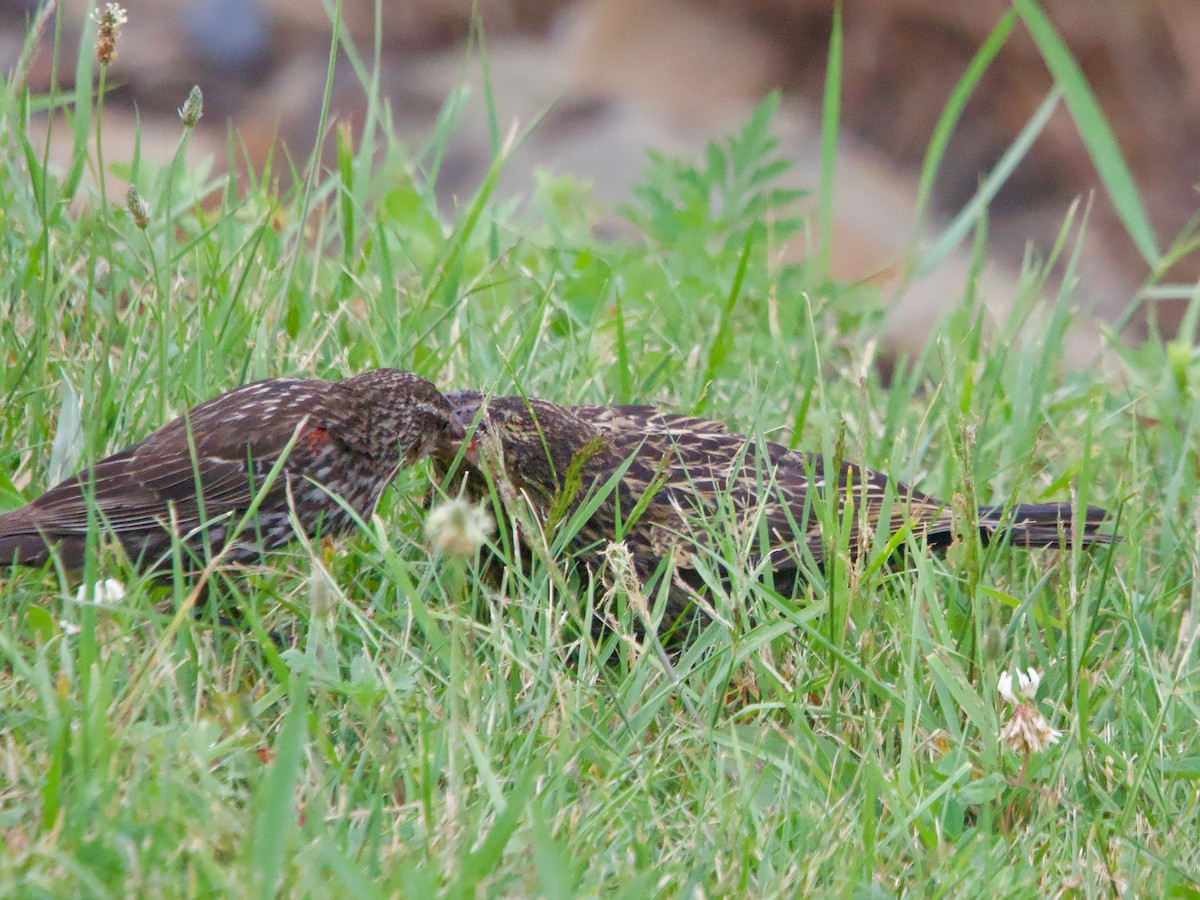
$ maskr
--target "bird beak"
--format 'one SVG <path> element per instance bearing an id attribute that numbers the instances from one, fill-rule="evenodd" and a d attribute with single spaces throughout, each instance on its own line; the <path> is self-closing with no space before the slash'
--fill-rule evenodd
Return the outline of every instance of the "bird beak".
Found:
<path id="1" fill-rule="evenodd" d="M 461 451 L 463 458 L 472 465 L 478 464 L 477 436 L 473 433 L 468 437 L 470 429 L 468 425 L 464 424 L 462 417 L 456 412 L 451 412 L 449 418 L 447 432 L 449 439 L 449 444 L 444 444 L 435 452 L 448 461 L 454 458 Z"/>
<path id="2" fill-rule="evenodd" d="M 479 465 L 479 437 L 478 424 L 473 431 L 468 425 L 464 425 L 462 417 L 456 412 L 451 412 L 450 436 L 455 443 L 455 450 L 461 447 L 464 460 L 471 465 Z"/>

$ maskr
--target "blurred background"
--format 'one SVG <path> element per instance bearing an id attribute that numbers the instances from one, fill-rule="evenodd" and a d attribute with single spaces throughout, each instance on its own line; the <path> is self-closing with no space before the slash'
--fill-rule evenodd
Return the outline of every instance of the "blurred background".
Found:
<path id="1" fill-rule="evenodd" d="M 834 10 L 827 0 L 478 0 L 501 135 L 537 123 L 515 150 L 500 187 L 508 196 L 527 196 L 540 170 L 583 178 L 608 210 L 624 199 L 646 163 L 646 148 L 686 155 L 743 124 L 767 91 L 783 91 L 777 128 L 786 154 L 795 164 L 789 183 L 816 191 L 820 156 L 819 110 Z M 206 109 L 189 154 L 226 165 L 230 122 L 252 164 L 259 165 L 283 144 L 301 162 L 314 146 L 328 59 L 331 25 L 320 0 L 126 0 L 129 17 L 109 77 L 113 90 L 105 102 L 105 159 L 129 159 L 139 117 L 144 156 L 168 161 L 179 139 L 178 109 L 194 83 L 203 89 Z M 914 239 L 917 175 L 935 123 L 971 58 L 1009 8 L 1006 1 L 871 0 L 844 4 L 844 74 L 832 254 L 833 277 L 894 285 L 898 265 Z M 1112 125 L 1164 250 L 1191 226 L 1200 155 L 1200 6 L 1194 0 L 1048 0 L 1042 5 L 1080 63 Z M 1070 116 L 1061 107 L 991 207 L 987 264 L 977 288 L 998 317 L 1012 303 L 1024 254 L 1046 255 L 1074 199 L 1095 199 L 1082 243 L 1075 302 L 1135 340 L 1156 322 L 1168 333 L 1180 323 L 1183 300 L 1144 303 L 1125 321 L 1150 273 L 1104 194 Z M 471 0 L 395 0 L 383 4 L 381 90 L 392 106 L 396 129 L 416 148 L 428 136 L 447 96 L 463 84 L 473 87 L 439 172 L 437 190 L 448 210 L 475 190 L 493 159 L 477 47 L 470 54 Z M 932 209 L 944 220 L 961 208 L 1047 95 L 1052 78 L 1019 22 L 966 108 L 936 182 Z M 961 297 L 973 273 L 967 247 L 923 281 L 884 293 L 892 304 L 890 339 L 897 348 L 917 347 L 945 305 Z M 11 71 L 36 4 L 31 0 L 0 0 L 0 64 Z M 359 81 L 344 57 L 337 68 L 332 108 L 337 121 L 361 125 L 367 104 Z M 369 61 L 376 33 L 375 0 L 343 0 L 344 26 Z M 66 60 L 72 60 L 91 7 L 71 1 L 63 5 Z M 32 91 L 46 91 L 52 72 L 52 31 L 44 38 L 29 77 Z M 1068 356 L 1086 366 L 1100 346 L 1099 327 L 1079 326 Z M 1191 252 L 1157 278 L 1188 283 L 1200 276 L 1200 257 Z M 631 227 L 614 214 L 601 226 L 619 231 Z M 69 84 L 74 63 L 60 65 L 59 84 Z M 70 134 L 59 128 L 63 158 L 69 155 Z"/>

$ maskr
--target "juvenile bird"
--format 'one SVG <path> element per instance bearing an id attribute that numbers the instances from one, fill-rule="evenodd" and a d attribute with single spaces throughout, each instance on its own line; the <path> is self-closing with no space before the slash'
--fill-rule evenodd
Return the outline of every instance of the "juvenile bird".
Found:
<path id="1" fill-rule="evenodd" d="M 463 432 L 443 395 L 427 379 L 395 369 L 376 369 L 339 382 L 285 377 L 252 383 L 202 403 L 135 444 L 62 481 L 25 507 L 0 516 L 0 565 L 44 566 L 55 552 L 68 570 L 83 567 L 90 510 L 100 533 L 117 539 L 133 562 L 146 570 L 168 564 L 174 535 L 198 562 L 224 549 L 226 562 L 246 564 L 294 539 L 290 510 L 309 536 L 342 534 L 353 526 L 353 516 L 333 498 L 338 497 L 359 516 L 367 519 L 400 467 L 443 447 Z M 257 498 L 259 506 L 235 537 L 233 533 Z M 281 468 L 264 492 L 270 472 L 283 457 Z"/>
<path id="2" fill-rule="evenodd" d="M 497 470 L 548 531 L 563 525 L 585 504 L 600 501 L 568 543 L 571 554 L 597 571 L 608 542 L 624 540 L 641 579 L 652 579 L 666 557 L 673 559 L 676 582 L 670 593 L 665 625 L 677 620 L 704 584 L 699 567 L 719 572 L 725 563 L 713 544 L 728 536 L 744 549 L 746 567 L 771 578 L 778 591 L 797 593 L 805 578 L 806 553 L 820 566 L 828 543 L 821 527 L 821 511 L 831 498 L 849 533 L 849 554 L 861 553 L 867 533 L 882 528 L 882 540 L 907 527 L 934 547 L 951 543 L 957 526 L 949 504 L 894 481 L 890 489 L 885 475 L 850 463 L 841 464 L 833 499 L 826 492 L 835 487 L 823 457 L 729 432 L 721 422 L 663 413 L 650 406 L 566 406 L 514 396 L 488 399 L 473 391 L 446 394 L 462 423 L 478 422 L 466 449 L 434 454 L 434 466 L 444 479 L 457 458 L 465 493 L 482 500 L 490 493 L 482 469 Z M 1072 507 L 1067 503 L 979 507 L 976 520 L 984 541 L 1002 538 L 1024 547 L 1058 547 L 1073 540 Z M 1080 519 L 1078 539 L 1084 545 L 1112 542 L 1114 536 L 1097 531 L 1107 516 L 1103 509 L 1088 506 Z"/>

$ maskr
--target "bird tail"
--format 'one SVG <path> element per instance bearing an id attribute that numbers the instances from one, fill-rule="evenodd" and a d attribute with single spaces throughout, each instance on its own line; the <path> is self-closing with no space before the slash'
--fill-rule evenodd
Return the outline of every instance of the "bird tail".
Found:
<path id="1" fill-rule="evenodd" d="M 981 533 L 985 540 L 994 540 L 1007 537 L 1014 545 L 1030 547 L 1070 547 L 1074 540 L 1075 522 L 1073 505 L 1063 503 L 1041 504 L 1020 504 L 1006 510 L 1004 506 L 980 507 L 979 512 L 979 524 Z M 1110 533 L 1103 533 L 1098 530 L 1108 519 L 1108 512 L 1101 507 L 1088 506 L 1077 525 L 1082 529 L 1078 535 L 1080 544 L 1085 546 L 1120 542 L 1120 536 Z"/>

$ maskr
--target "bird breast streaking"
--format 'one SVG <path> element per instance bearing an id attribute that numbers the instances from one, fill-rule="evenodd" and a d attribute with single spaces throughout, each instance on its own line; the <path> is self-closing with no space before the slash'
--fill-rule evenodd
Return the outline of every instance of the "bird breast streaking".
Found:
<path id="1" fill-rule="evenodd" d="M 90 519 L 102 534 L 116 538 L 132 561 L 145 569 L 160 566 L 170 556 L 175 536 L 198 561 L 225 549 L 225 561 L 243 564 L 290 542 L 295 535 L 290 512 L 309 536 L 334 535 L 352 527 L 354 514 L 367 519 L 399 468 L 449 444 L 462 430 L 443 395 L 427 379 L 395 369 L 376 369 L 339 382 L 285 377 L 252 383 L 202 403 L 134 445 L 57 484 L 27 506 L 0 516 L 0 565 L 43 566 L 55 551 L 67 569 L 82 568 Z M 256 500 L 255 512 L 231 540 Z"/>
<path id="2" fill-rule="evenodd" d="M 435 455 L 435 467 L 445 477 L 458 456 L 464 491 L 481 500 L 490 492 L 480 468 L 502 467 L 503 476 L 546 525 L 567 522 L 583 505 L 604 497 L 569 542 L 570 551 L 598 570 L 604 548 L 614 539 L 626 542 L 640 576 L 651 578 L 668 555 L 673 560 L 676 576 L 695 589 L 704 585 L 699 568 L 718 569 L 722 563 L 714 545 L 728 535 L 746 549 L 745 564 L 763 574 L 769 569 L 777 589 L 796 592 L 803 580 L 807 558 L 820 565 L 828 544 L 820 526 L 822 505 L 832 501 L 849 534 L 849 553 L 860 553 L 867 531 L 883 530 L 890 537 L 906 527 L 935 547 L 952 541 L 957 527 L 950 505 L 861 466 L 843 463 L 833 479 L 822 456 L 731 433 L 720 422 L 661 412 L 649 406 L 564 406 L 515 396 L 488 399 L 473 391 L 446 394 L 462 423 L 477 423 L 467 450 L 456 455 Z M 984 540 L 1002 537 L 1019 546 L 1060 546 L 1073 540 L 1072 509 L 1065 503 L 980 507 L 976 518 Z M 1078 539 L 1083 545 L 1112 542 L 1113 537 L 1097 530 L 1107 516 L 1103 509 L 1088 506 L 1078 523 Z"/>

